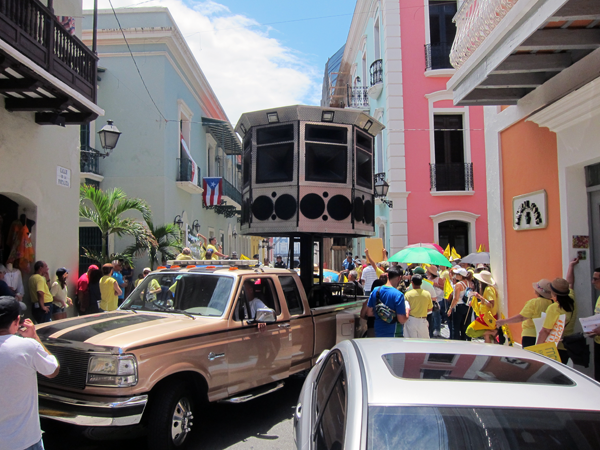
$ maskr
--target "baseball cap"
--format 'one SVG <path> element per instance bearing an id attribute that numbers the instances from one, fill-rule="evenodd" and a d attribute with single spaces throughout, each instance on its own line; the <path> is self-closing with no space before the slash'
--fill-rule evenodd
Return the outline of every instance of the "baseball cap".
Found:
<path id="1" fill-rule="evenodd" d="M 468 274 L 467 270 L 461 267 L 456 267 L 452 269 L 452 272 L 467 278 Z"/>
<path id="2" fill-rule="evenodd" d="M 413 270 L 414 275 L 415 274 L 422 275 L 425 275 L 426 272 L 425 271 L 421 266 L 417 267 Z"/>
<path id="3" fill-rule="evenodd" d="M 143 273 L 147 272 L 151 272 L 151 268 L 150 267 L 146 267 L 143 269 Z"/>
<path id="4" fill-rule="evenodd" d="M 25 304 L 19 301 L 15 298 L 11 296 L 2 296 L 0 299 L 0 321 L 12 321 L 26 312 L 27 308 Z"/>

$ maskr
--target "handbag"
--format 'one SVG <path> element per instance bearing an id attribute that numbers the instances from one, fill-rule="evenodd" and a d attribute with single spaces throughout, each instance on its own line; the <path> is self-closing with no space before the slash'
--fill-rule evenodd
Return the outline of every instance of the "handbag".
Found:
<path id="1" fill-rule="evenodd" d="M 590 357 L 590 353 L 589 346 L 583 333 L 579 332 L 568 336 L 564 336 L 562 340 L 564 346 L 569 356 L 573 361 L 574 364 L 580 365 L 585 367 L 589 367 Z"/>
<path id="2" fill-rule="evenodd" d="M 380 293 L 381 287 L 378 287 L 376 293 L 376 301 L 375 310 L 379 318 L 385 322 L 389 324 L 396 323 L 397 319 L 396 312 L 383 303 L 380 299 Z"/>
<path id="3" fill-rule="evenodd" d="M 433 300 L 432 304 L 433 302 L 432 312 L 436 312 L 440 311 L 440 306 L 437 300 Z"/>

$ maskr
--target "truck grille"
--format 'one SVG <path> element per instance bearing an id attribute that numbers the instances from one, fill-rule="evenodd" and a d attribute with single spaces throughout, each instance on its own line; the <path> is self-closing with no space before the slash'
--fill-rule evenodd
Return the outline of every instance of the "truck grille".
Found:
<path id="1" fill-rule="evenodd" d="M 48 378 L 38 374 L 38 381 L 44 384 L 57 385 L 64 387 L 69 387 L 83 390 L 86 385 L 86 379 L 88 366 L 90 355 L 82 351 L 60 346 L 46 345 L 50 353 L 56 357 L 60 365 L 60 370 L 58 375 L 54 378 Z"/>

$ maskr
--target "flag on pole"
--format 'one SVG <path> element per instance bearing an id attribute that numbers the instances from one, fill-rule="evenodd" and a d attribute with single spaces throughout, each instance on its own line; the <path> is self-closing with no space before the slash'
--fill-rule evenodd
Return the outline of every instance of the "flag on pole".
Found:
<path id="1" fill-rule="evenodd" d="M 448 260 L 452 261 L 461 259 L 461 257 L 456 251 L 454 247 L 452 247 L 451 252 L 450 259 Z"/>
<path id="2" fill-rule="evenodd" d="M 215 206 L 221 204 L 222 192 L 222 185 L 223 185 L 221 177 L 212 177 L 208 178 L 203 178 L 203 201 L 206 206 Z"/>
<path id="3" fill-rule="evenodd" d="M 250 260 L 250 258 L 249 258 L 243 254 L 241 254 L 240 259 L 243 260 Z"/>
<path id="4" fill-rule="evenodd" d="M 449 243 L 443 253 L 444 256 L 449 260 L 450 260 L 451 252 L 450 244 Z"/>
<path id="5" fill-rule="evenodd" d="M 478 253 L 481 252 L 486 252 L 486 249 L 484 245 L 483 244 L 479 244 L 481 245 L 479 246 L 477 251 Z"/>
<path id="6" fill-rule="evenodd" d="M 181 148 L 183 152 L 181 155 L 182 159 L 187 159 L 191 168 L 190 181 L 196 185 L 198 185 L 198 181 L 199 173 L 198 166 L 195 162 L 191 156 L 191 154 L 183 136 L 183 134 L 180 134 Z"/>
<path id="7" fill-rule="evenodd" d="M 450 295 L 453 291 L 453 288 L 449 278 L 446 278 L 444 284 L 444 299 L 448 299 Z"/>

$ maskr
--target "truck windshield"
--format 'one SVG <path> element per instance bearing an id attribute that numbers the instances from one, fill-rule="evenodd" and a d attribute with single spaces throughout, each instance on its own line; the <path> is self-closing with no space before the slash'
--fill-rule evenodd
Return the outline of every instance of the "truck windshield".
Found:
<path id="1" fill-rule="evenodd" d="M 503 408 L 463 407 L 369 406 L 368 416 L 368 449 L 389 450 L 412 450 L 419 448 L 434 450 L 493 449 L 497 450 L 538 449 L 600 449 L 600 413 L 587 411 Z M 472 390 L 471 395 L 483 395 Z"/>
<path id="2" fill-rule="evenodd" d="M 190 273 L 156 273 L 147 276 L 130 295 L 120 308 L 126 310 L 162 311 L 207 316 L 221 316 L 225 310 L 230 297 L 233 284 L 233 278 L 225 276 Z"/>

